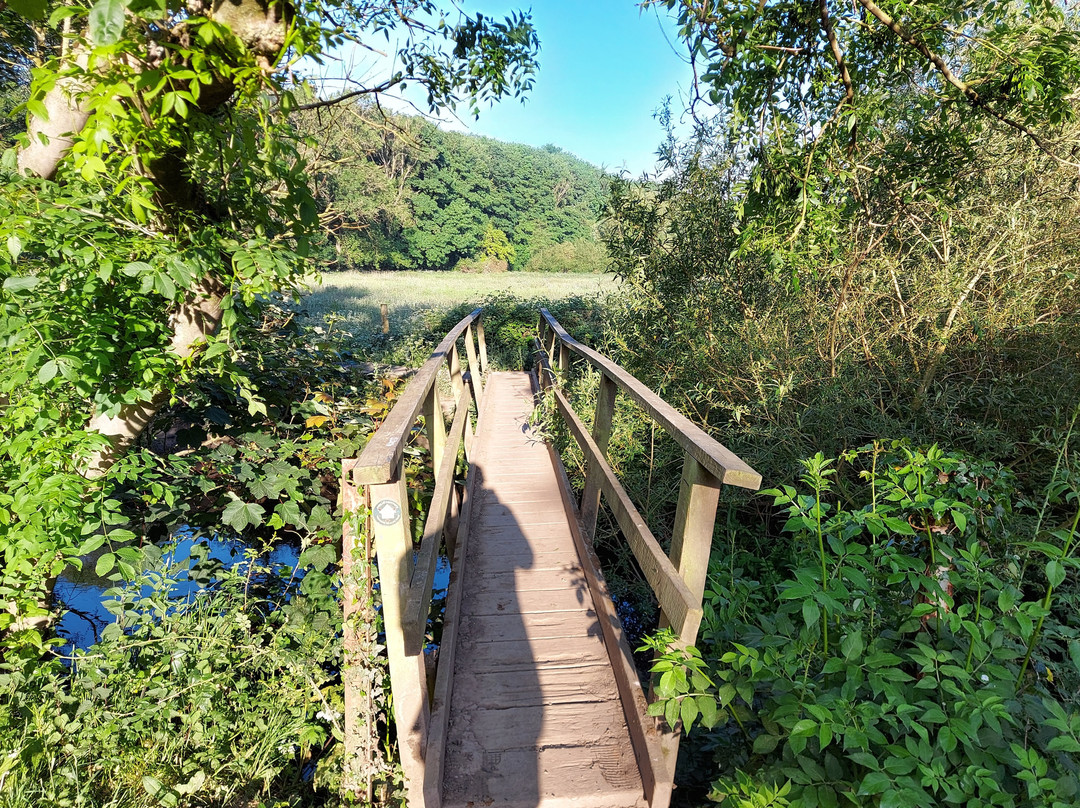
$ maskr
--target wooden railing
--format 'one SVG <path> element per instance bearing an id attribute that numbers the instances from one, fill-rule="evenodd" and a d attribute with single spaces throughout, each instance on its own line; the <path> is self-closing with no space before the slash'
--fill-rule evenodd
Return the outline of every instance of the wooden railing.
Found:
<path id="1" fill-rule="evenodd" d="M 343 509 L 346 514 L 342 555 L 346 661 L 343 667 L 345 698 L 345 751 L 347 760 L 360 753 L 364 734 L 373 728 L 354 726 L 363 711 L 357 700 L 363 698 L 370 685 L 360 680 L 361 666 L 349 663 L 359 648 L 355 615 L 359 601 L 354 570 L 357 559 L 367 562 L 366 550 L 357 546 L 363 534 L 375 545 L 386 647 L 393 687 L 393 704 L 402 766 L 409 786 L 409 805 L 424 805 L 422 792 L 429 746 L 441 745 L 446 728 L 433 726 L 424 645 L 434 578 L 442 545 L 454 571 L 460 561 L 456 555 L 459 526 L 468 523 L 468 502 L 461 503 L 455 483 L 455 468 L 462 442 L 468 458 L 474 437 L 469 405 L 481 402 L 488 357 L 479 308 L 460 321 L 446 336 L 410 382 L 388 416 L 358 458 L 342 460 Z M 421 414 L 430 450 L 435 486 L 418 552 L 414 553 L 404 461 L 406 446 Z M 437 380 L 442 366 L 447 365 L 455 402 L 453 421 L 447 431 Z M 445 665 L 438 668 L 434 689 L 445 688 L 452 673 Z M 469 376 L 463 374 L 457 341 L 464 337 Z M 367 514 L 367 527 L 356 525 L 355 514 Z"/>
<path id="2" fill-rule="evenodd" d="M 561 417 L 585 457 L 584 485 L 579 502 L 569 502 L 588 541 L 595 532 L 601 496 L 614 516 L 659 604 L 661 627 L 672 627 L 682 646 L 693 645 L 697 638 L 720 489 L 723 484 L 756 490 L 762 479 L 756 471 L 614 362 L 570 336 L 546 309 L 541 310 L 536 345 L 539 357 L 538 378 L 541 388 L 553 394 Z M 620 391 L 628 396 L 684 449 L 684 459 L 669 554 L 664 550 L 609 465 L 606 452 L 611 433 L 616 397 Z M 634 748 L 647 790 L 651 790 L 650 805 L 667 804 L 678 746 L 679 729 L 661 733 L 660 749 Z M 590 433 L 561 388 L 572 354 L 582 358 L 601 374 L 593 425 Z M 652 744 L 646 727 L 631 728 L 631 738 L 643 747 Z M 632 682 L 620 682 L 620 689 L 629 694 L 636 692 Z"/>

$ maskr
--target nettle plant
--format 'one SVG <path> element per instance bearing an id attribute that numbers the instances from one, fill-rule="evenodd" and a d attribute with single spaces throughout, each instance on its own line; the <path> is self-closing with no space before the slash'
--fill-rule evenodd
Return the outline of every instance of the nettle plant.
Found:
<path id="1" fill-rule="evenodd" d="M 1057 484 L 1050 496 L 1070 512 L 1061 529 L 1037 533 L 1030 542 L 1013 535 L 1012 478 L 1006 469 L 932 447 L 924 450 L 875 444 L 847 454 L 843 461 L 862 467 L 861 484 L 836 503 L 841 488 L 835 466 L 820 455 L 804 462 L 803 493 L 789 485 L 766 492 L 788 516 L 784 529 L 793 539 L 795 563 L 774 595 L 736 570 L 711 576 L 699 649 L 673 650 L 670 636 L 661 633 L 648 642 L 657 651 L 655 712 L 686 727 L 725 728 L 712 739 L 719 776 L 715 777 L 710 798 L 734 805 L 1012 806 L 1077 804 L 1080 773 L 1080 719 L 1069 697 L 1080 673 L 1080 649 L 1054 609 L 1053 594 L 1076 563 L 1071 554 L 1076 534 L 1077 491 Z"/>

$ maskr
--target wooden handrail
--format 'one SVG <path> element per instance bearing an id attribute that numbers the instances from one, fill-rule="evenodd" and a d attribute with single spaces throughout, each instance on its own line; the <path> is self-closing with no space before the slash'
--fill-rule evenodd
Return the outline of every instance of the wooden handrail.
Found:
<path id="1" fill-rule="evenodd" d="M 390 482 L 403 454 L 408 438 L 443 363 L 456 354 L 456 341 L 480 316 L 482 309 L 477 308 L 458 323 L 446 336 L 408 384 L 404 394 L 394 405 L 389 415 L 365 447 L 354 466 L 354 478 L 357 484 L 385 483 Z M 467 342 L 470 370 L 475 385 L 480 385 L 480 368 L 474 357 L 475 351 L 470 338 Z M 482 393 L 477 388 L 477 400 Z"/>
<path id="2" fill-rule="evenodd" d="M 757 490 L 761 483 L 760 474 L 706 433 L 616 363 L 572 338 L 546 309 L 542 309 L 535 346 L 538 356 L 537 373 L 539 386 L 553 394 L 559 413 L 585 457 L 585 481 L 576 512 L 583 536 L 594 537 L 601 498 L 607 503 L 660 606 L 660 628 L 672 627 L 682 647 L 695 644 L 703 613 L 702 604 L 721 485 L 728 484 Z M 612 429 L 617 394 L 621 389 L 683 447 L 684 459 L 669 555 L 664 551 L 609 465 L 605 454 Z M 639 762 L 650 768 L 653 796 L 664 806 L 672 786 L 681 728 L 675 725 L 660 734 L 658 754 L 646 736 L 631 735 Z M 601 373 L 591 435 L 559 386 L 567 374 L 571 352 L 581 356 Z M 564 476 L 565 500 L 575 506 Z M 620 683 L 621 690 L 633 692 L 628 682 Z M 557 373 L 550 365 L 557 360 Z"/>
<path id="3" fill-rule="evenodd" d="M 445 543 L 453 572 L 460 566 L 467 529 L 468 500 L 460 503 L 455 482 L 455 468 L 461 446 L 469 458 L 474 437 L 469 409 L 474 401 L 480 410 L 487 354 L 479 307 L 454 326 L 412 379 L 358 458 L 342 460 L 342 502 L 347 514 L 355 513 L 366 503 L 370 517 L 365 533 L 374 545 L 378 567 L 386 650 L 394 691 L 394 713 L 409 805 L 423 805 L 425 762 L 430 746 L 443 743 L 445 728 L 432 720 L 424 645 L 433 584 L 441 546 Z M 346 627 L 346 660 L 342 670 L 345 687 L 345 758 L 359 754 L 361 729 L 353 725 L 360 713 L 354 702 L 366 689 L 362 667 L 350 664 L 350 656 L 357 651 L 352 624 L 356 608 L 352 558 L 360 536 L 351 518 L 344 519 L 342 565 L 344 582 L 342 603 Z M 405 478 L 404 451 L 417 420 L 423 414 L 436 484 L 419 548 L 415 548 L 410 522 L 410 498 Z M 446 362 L 455 399 L 455 416 L 448 431 L 436 379 Z M 463 374 L 457 340 L 465 335 L 469 383 Z M 437 681 L 445 683 L 450 672 L 440 666 Z M 452 575 L 450 590 L 455 595 L 460 577 Z M 431 754 L 441 759 L 441 750 Z"/>
<path id="4" fill-rule="evenodd" d="M 541 317 L 561 344 L 588 361 L 636 402 L 706 469 L 722 483 L 755 490 L 761 486 L 761 476 L 740 458 L 710 436 L 621 367 L 593 349 L 575 340 L 546 309 L 541 309 Z M 547 345 L 541 333 L 541 345 Z"/>

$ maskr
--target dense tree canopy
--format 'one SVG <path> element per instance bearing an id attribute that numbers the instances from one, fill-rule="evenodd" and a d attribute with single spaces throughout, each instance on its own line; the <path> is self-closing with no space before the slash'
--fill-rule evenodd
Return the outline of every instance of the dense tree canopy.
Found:
<path id="1" fill-rule="evenodd" d="M 0 453 L 0 548 L 7 555 L 0 596 L 8 605 L 0 617 L 0 630 L 37 609 L 37 595 L 64 564 L 104 543 L 119 519 L 102 476 L 163 405 L 202 370 L 225 374 L 246 394 L 254 411 L 263 408 L 236 365 L 236 327 L 263 296 L 288 289 L 309 270 L 304 261 L 319 215 L 306 177 L 311 147 L 286 119 L 303 104 L 320 106 L 294 77 L 304 59 L 319 59 L 330 50 L 396 32 L 404 40 L 395 73 L 353 92 L 370 95 L 411 80 L 424 86 L 434 109 L 464 103 L 475 112 L 483 102 L 529 90 L 539 44 L 527 16 L 516 13 L 504 20 L 447 11 L 436 2 L 263 4 L 257 0 L 176 3 L 111 0 L 72 4 L 24 0 L 3 11 L 8 84 L 30 77 L 27 133 L 3 156 L 0 202 L 0 341 L 2 345 Z"/>
<path id="2" fill-rule="evenodd" d="M 443 130 L 420 118 L 389 116 L 370 106 L 361 105 L 305 120 L 303 125 L 324 143 L 321 155 L 325 168 L 318 173 L 318 194 L 334 255 L 331 266 L 336 268 L 387 269 L 443 269 L 482 254 L 481 241 L 490 226 L 505 233 L 514 249 L 513 269 L 527 268 L 534 254 L 556 245 L 570 245 L 565 271 L 601 269 L 596 253 L 596 223 L 602 206 L 605 178 L 601 170 L 555 147 L 541 149 Z"/>

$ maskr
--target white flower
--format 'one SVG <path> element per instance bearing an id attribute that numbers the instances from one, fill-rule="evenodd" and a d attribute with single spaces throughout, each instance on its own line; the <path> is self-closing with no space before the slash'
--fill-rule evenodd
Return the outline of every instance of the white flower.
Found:
<path id="1" fill-rule="evenodd" d="M 985 674 L 981 674 L 983 675 L 980 675 L 980 680 L 984 683 L 988 683 L 990 680 L 989 676 Z"/>

